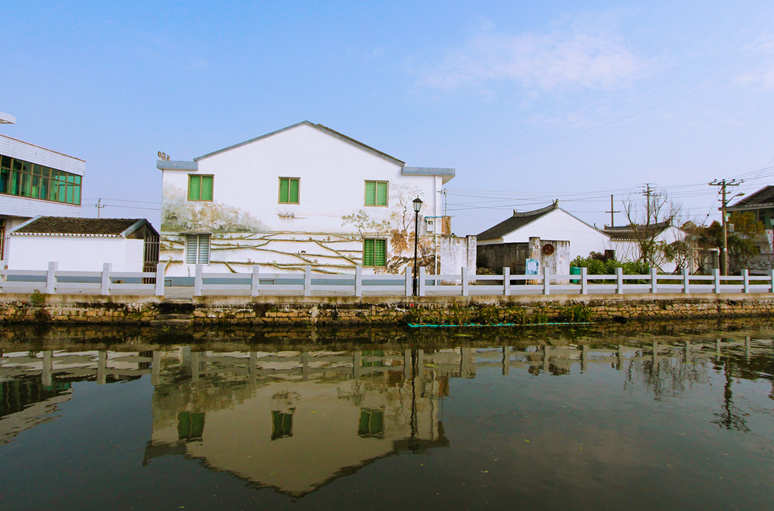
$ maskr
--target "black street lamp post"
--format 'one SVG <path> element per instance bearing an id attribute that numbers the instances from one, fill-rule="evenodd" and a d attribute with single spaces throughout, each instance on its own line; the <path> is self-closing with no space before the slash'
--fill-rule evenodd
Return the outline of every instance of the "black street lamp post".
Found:
<path id="1" fill-rule="evenodd" d="M 417 262 L 418 252 L 418 214 L 421 209 L 423 202 L 418 196 L 417 198 L 413 200 L 413 206 L 415 213 L 415 235 L 413 280 L 413 296 L 417 296 L 418 292 Z"/>

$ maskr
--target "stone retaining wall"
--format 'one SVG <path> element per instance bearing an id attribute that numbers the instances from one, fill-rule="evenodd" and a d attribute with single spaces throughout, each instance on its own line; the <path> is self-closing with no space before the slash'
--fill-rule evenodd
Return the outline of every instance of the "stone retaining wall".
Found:
<path id="1" fill-rule="evenodd" d="M 598 321 L 615 320 L 642 320 L 665 318 L 717 318 L 751 316 L 770 316 L 774 311 L 774 294 L 684 295 L 680 294 L 596 295 L 589 296 L 569 295 L 491 297 L 423 297 L 419 298 L 351 297 L 199 297 L 188 303 L 166 302 L 151 296 L 18 295 L 3 293 L 0 297 L 0 323 L 99 323 L 148 324 L 169 315 L 190 317 L 196 325 L 287 325 L 400 324 L 404 323 L 453 324 L 539 323 L 572 320 L 573 315 Z"/>

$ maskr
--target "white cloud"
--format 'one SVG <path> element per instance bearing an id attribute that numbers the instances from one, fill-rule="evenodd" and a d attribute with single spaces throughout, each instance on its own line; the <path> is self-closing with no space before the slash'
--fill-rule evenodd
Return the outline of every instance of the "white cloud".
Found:
<path id="1" fill-rule="evenodd" d="M 515 83 L 529 89 L 552 91 L 574 87 L 580 87 L 610 90 L 620 88 L 636 77 L 645 65 L 645 61 L 637 57 L 620 36 L 609 33 L 604 29 L 591 26 L 580 26 L 576 24 L 566 28 L 558 28 L 546 34 L 529 33 L 516 35 L 504 35 L 486 27 L 457 48 L 450 50 L 442 60 L 417 73 L 420 85 L 430 88 L 447 90 L 473 86 L 477 87 L 496 82 Z"/>

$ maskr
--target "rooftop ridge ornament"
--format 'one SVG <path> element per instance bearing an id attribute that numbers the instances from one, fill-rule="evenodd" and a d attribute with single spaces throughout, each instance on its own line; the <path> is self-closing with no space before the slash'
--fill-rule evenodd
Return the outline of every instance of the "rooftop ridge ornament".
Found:
<path id="1" fill-rule="evenodd" d="M 165 161 L 170 161 L 170 156 L 165 153 L 161 151 L 160 150 L 157 154 L 160 160 Z"/>

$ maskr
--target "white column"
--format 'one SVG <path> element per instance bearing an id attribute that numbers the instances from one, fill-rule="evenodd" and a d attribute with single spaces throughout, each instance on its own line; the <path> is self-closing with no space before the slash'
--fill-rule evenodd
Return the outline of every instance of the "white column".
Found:
<path id="1" fill-rule="evenodd" d="M 743 292 L 746 294 L 750 292 L 749 283 L 749 271 L 748 269 L 744 269 L 743 271 L 742 269 L 743 283 Z"/>
<path id="2" fill-rule="evenodd" d="M 254 264 L 252 267 L 251 291 L 251 296 L 259 296 L 259 291 L 260 279 L 259 281 L 260 273 L 260 267 L 258 264 Z"/>
<path id="3" fill-rule="evenodd" d="M 165 263 L 158 263 L 156 269 L 156 275 L 155 296 L 164 296 L 165 292 L 165 283 L 164 279 L 165 275 Z"/>
<path id="4" fill-rule="evenodd" d="M 355 279 L 355 297 L 362 297 L 362 266 L 358 265 L 356 268 Z"/>
<path id="5" fill-rule="evenodd" d="M 624 294 L 623 275 L 623 270 L 621 267 L 617 267 L 616 270 L 616 293 L 620 295 Z"/>
<path id="6" fill-rule="evenodd" d="M 774 269 L 771 269 L 769 273 L 770 273 L 770 292 L 773 293 L 774 293 Z"/>
<path id="7" fill-rule="evenodd" d="M 203 267 L 200 263 L 195 266 L 195 279 L 194 292 L 194 296 L 202 296 L 203 286 L 203 276 L 202 278 Z"/>
<path id="8" fill-rule="evenodd" d="M 418 272 L 418 296 L 426 296 L 426 271 L 425 267 L 419 267 Z"/>
<path id="9" fill-rule="evenodd" d="M 112 263 L 103 263 L 103 270 L 101 278 L 101 295 L 110 295 L 109 287 L 110 289 L 110 275 L 112 268 Z"/>
<path id="10" fill-rule="evenodd" d="M 58 269 L 58 262 L 49 262 L 48 269 L 46 277 L 46 294 L 54 294 L 56 289 L 56 272 Z"/>
<path id="11" fill-rule="evenodd" d="M 714 292 L 718 295 L 721 291 L 721 286 L 720 288 L 721 283 L 720 276 L 720 270 L 716 268 L 716 269 L 713 270 L 714 282 Z"/>
<path id="12" fill-rule="evenodd" d="M 412 296 L 413 292 L 413 288 L 412 271 L 411 267 L 407 265 L 405 271 L 405 296 L 408 297 Z"/>
<path id="13" fill-rule="evenodd" d="M 651 284 L 651 293 L 654 294 L 658 293 L 658 272 L 656 268 L 651 268 L 650 270 Z"/>
<path id="14" fill-rule="evenodd" d="M 686 294 L 690 293 L 690 274 L 688 269 L 683 267 L 682 271 L 683 281 L 683 293 Z"/>
<path id="15" fill-rule="evenodd" d="M 311 296 L 311 265 L 306 265 L 304 271 L 304 296 Z"/>
<path id="16" fill-rule="evenodd" d="M 549 268 L 544 268 L 543 290 L 543 294 L 546 295 L 550 295 L 550 273 L 548 269 Z"/>
<path id="17" fill-rule="evenodd" d="M 462 267 L 461 270 L 461 278 L 462 296 L 469 296 L 468 279 L 468 271 L 467 267 Z"/>
<path id="18" fill-rule="evenodd" d="M 511 280 L 510 279 L 510 267 L 503 267 L 503 293 L 506 297 L 510 295 Z"/>
<path id="19" fill-rule="evenodd" d="M 585 266 L 580 268 L 581 274 L 581 294 L 583 295 L 587 295 L 588 293 L 588 270 Z"/>

